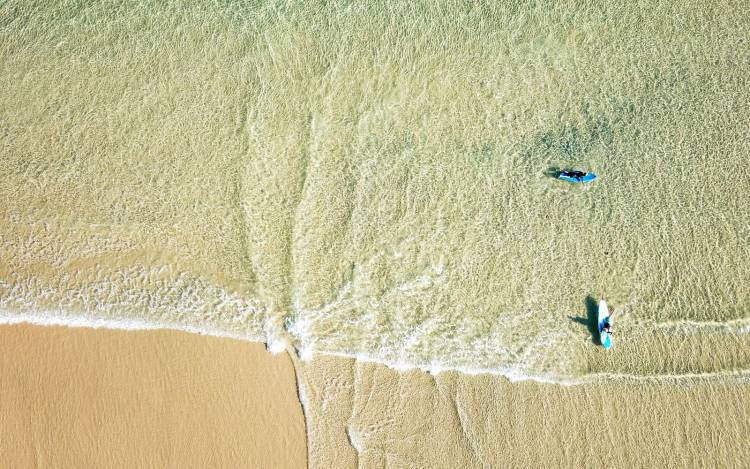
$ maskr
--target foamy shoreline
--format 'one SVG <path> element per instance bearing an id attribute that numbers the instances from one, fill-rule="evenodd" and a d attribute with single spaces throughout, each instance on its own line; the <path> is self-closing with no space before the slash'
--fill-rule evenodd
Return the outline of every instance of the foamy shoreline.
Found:
<path id="1" fill-rule="evenodd" d="M 638 382 L 671 383 L 682 385 L 704 383 L 750 383 L 750 371 L 744 370 L 725 372 L 716 372 L 652 375 L 638 375 L 610 372 L 603 372 L 591 374 L 578 378 L 558 377 L 547 375 L 536 375 L 521 373 L 511 369 L 500 370 L 490 368 L 440 367 L 383 360 L 364 353 L 349 353 L 330 351 L 315 351 L 314 354 L 303 353 L 285 340 L 270 340 L 259 336 L 236 334 L 214 328 L 132 320 L 105 319 L 46 312 L 34 314 L 18 314 L 0 310 L 0 325 L 8 325 L 26 323 L 39 326 L 61 326 L 65 327 L 122 330 L 171 330 L 264 344 L 267 350 L 275 355 L 287 351 L 307 362 L 312 360 L 314 355 L 354 359 L 359 362 L 382 365 L 399 372 L 406 372 L 416 370 L 435 375 L 447 372 L 457 372 L 467 376 L 484 375 L 501 376 L 513 383 L 526 381 L 567 386 L 574 386 L 616 380 Z"/>

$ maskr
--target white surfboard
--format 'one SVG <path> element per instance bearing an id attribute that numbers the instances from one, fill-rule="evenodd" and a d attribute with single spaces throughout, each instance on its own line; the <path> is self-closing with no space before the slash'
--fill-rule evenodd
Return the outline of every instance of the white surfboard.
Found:
<path id="1" fill-rule="evenodd" d="M 598 307 L 598 329 L 600 337 L 600 341 L 605 349 L 610 349 L 612 345 L 611 335 L 603 330 L 605 323 L 608 319 L 610 315 L 609 312 L 608 307 L 605 300 L 600 300 Z"/>

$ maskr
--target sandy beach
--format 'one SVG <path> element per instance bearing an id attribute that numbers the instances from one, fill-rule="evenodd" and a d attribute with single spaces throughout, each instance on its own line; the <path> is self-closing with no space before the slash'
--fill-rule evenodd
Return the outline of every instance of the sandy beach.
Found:
<path id="1" fill-rule="evenodd" d="M 5 0 L 0 9 L 0 324 L 36 323 L 0 327 L 0 467 L 442 468 L 467 467 L 747 467 L 750 399 L 750 141 L 750 110 L 747 2 L 539 1 L 417 2 L 405 0 L 273 2 Z M 601 299 L 613 314 L 613 346 L 604 351 L 597 323 Z M 567 169 L 596 174 L 588 182 L 559 179 Z"/>
<path id="2" fill-rule="evenodd" d="M 3 467 L 24 468 L 203 468 L 297 468 L 306 466 L 305 427 L 296 389 L 293 367 L 287 355 L 272 355 L 260 344 L 172 331 L 133 331 L 18 325 L 0 325 L 0 451 Z"/>
<path id="3" fill-rule="evenodd" d="M 306 363 L 286 353 L 273 356 L 260 344 L 172 331 L 132 331 L 16 325 L 0 327 L 0 432 L 0 450 L 13 467 L 232 467 L 262 468 L 499 467 L 595 467 L 605 461 L 612 467 L 740 467 L 750 456 L 744 437 L 749 430 L 750 386 L 664 382 L 598 383 L 576 386 L 509 381 L 501 376 L 443 373 L 435 376 L 421 371 L 400 372 L 380 365 L 321 355 Z"/>

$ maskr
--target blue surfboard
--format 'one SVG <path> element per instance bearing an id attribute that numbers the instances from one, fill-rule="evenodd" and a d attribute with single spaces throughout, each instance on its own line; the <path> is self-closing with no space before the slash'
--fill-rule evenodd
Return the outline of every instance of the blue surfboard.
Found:
<path id="1" fill-rule="evenodd" d="M 593 173 L 588 173 L 582 177 L 572 177 L 565 175 L 561 172 L 557 177 L 562 180 L 575 183 L 582 182 L 589 182 L 595 180 L 597 177 L 597 175 Z"/>
<path id="2" fill-rule="evenodd" d="M 608 307 L 605 300 L 600 300 L 598 308 L 598 330 L 600 337 L 600 341 L 604 348 L 608 350 L 612 347 L 612 342 L 611 335 L 604 331 L 604 326 L 609 320 L 610 315 L 608 309 Z"/>

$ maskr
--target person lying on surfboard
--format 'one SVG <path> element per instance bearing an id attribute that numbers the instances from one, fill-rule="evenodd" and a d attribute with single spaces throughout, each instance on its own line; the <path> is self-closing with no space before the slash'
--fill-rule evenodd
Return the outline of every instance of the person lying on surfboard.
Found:
<path id="1" fill-rule="evenodd" d="M 567 176 L 567 177 L 579 179 L 584 177 L 589 173 L 585 172 L 576 170 L 564 170 L 560 172 L 561 177 L 562 176 Z"/>

